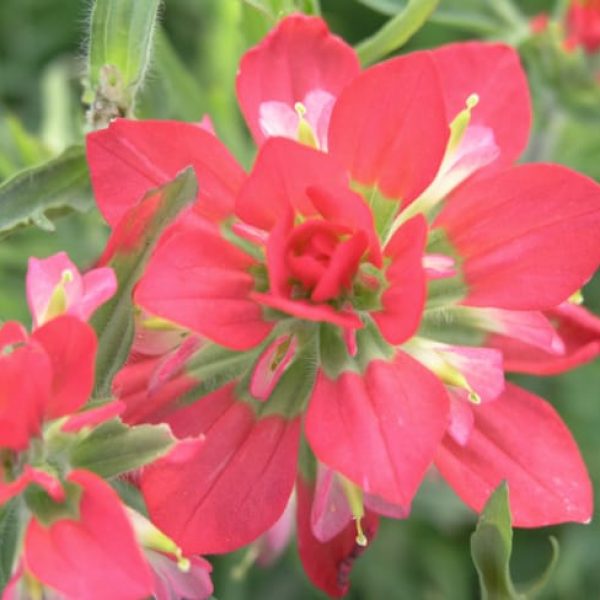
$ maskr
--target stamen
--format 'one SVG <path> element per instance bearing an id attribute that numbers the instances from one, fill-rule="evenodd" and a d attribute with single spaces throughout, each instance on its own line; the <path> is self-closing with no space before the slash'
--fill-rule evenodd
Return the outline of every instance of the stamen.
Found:
<path id="1" fill-rule="evenodd" d="M 355 540 L 358 545 L 365 548 L 368 544 L 368 540 L 363 530 L 362 525 L 362 518 L 355 518 L 355 521 L 357 533 Z"/>
<path id="2" fill-rule="evenodd" d="M 189 559 L 183 556 L 181 548 L 177 548 L 175 555 L 177 562 L 178 569 L 184 573 L 188 573 L 191 567 L 191 563 Z"/>
<path id="3" fill-rule="evenodd" d="M 362 520 L 365 515 L 363 499 L 363 491 L 356 485 L 344 477 L 338 474 L 340 480 L 354 520 L 357 534 L 355 538 L 357 545 L 364 547 L 368 546 L 368 539 L 363 530 L 362 525 Z"/>
<path id="4" fill-rule="evenodd" d="M 319 149 L 319 143 L 315 132 L 313 128 L 306 118 L 307 108 L 300 102 L 295 102 L 294 108 L 299 118 L 297 133 L 297 138 L 299 142 L 316 149 Z"/>
<path id="5" fill-rule="evenodd" d="M 40 325 L 66 312 L 68 308 L 68 300 L 67 293 L 65 288 L 66 284 L 71 283 L 74 279 L 74 273 L 69 269 L 64 269 L 61 274 L 61 278 L 53 290 L 44 313 L 40 321 Z"/>
<path id="6" fill-rule="evenodd" d="M 448 150 L 453 151 L 458 147 L 470 122 L 471 116 L 471 111 L 476 107 L 479 102 L 479 96 L 473 92 L 465 101 L 465 108 L 459 112 L 450 125 L 451 132 L 448 144 Z"/>
<path id="7" fill-rule="evenodd" d="M 581 288 L 575 292 L 568 298 L 568 302 L 572 304 L 580 305 L 583 304 L 584 298 Z"/>

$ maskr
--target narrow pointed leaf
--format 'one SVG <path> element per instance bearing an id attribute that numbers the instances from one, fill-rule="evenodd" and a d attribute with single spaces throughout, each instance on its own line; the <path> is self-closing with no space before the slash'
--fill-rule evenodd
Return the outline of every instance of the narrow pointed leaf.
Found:
<path id="1" fill-rule="evenodd" d="M 478 573 L 482 600 L 525 600 L 533 597 L 543 588 L 554 571 L 558 558 L 558 543 L 555 538 L 550 537 L 553 554 L 550 562 L 540 577 L 533 582 L 525 586 L 515 586 L 512 580 L 510 572 L 510 561 L 512 550 L 512 520 L 509 503 L 509 492 L 507 482 L 502 482 L 489 498 L 480 517 L 475 531 L 471 537 L 471 554 Z"/>
<path id="2" fill-rule="evenodd" d="M 504 481 L 490 497 L 481 515 L 476 529 L 471 538 L 471 554 L 479 575 L 482 598 L 486 600 L 517 599 L 510 577 L 509 564 L 512 548 L 512 540 L 511 517 L 508 499 L 508 487 Z"/>
<path id="3" fill-rule="evenodd" d="M 18 536 L 18 521 L 16 500 L 14 500 L 0 507 L 0 539 L 2 542 L 0 545 L 0 590 L 4 589 L 10 579 L 14 565 Z"/>
<path id="4" fill-rule="evenodd" d="M 109 241 L 105 255 L 101 261 L 113 268 L 117 277 L 118 289 L 116 295 L 97 312 L 92 321 L 98 335 L 97 371 L 96 390 L 99 395 L 106 397 L 110 395 L 112 379 L 127 357 L 133 336 L 134 325 L 131 295 L 134 287 L 140 277 L 161 234 L 169 223 L 196 197 L 197 187 L 193 169 L 187 169 L 171 182 L 147 194 L 142 201 L 128 212 L 114 231 Z"/>
<path id="5" fill-rule="evenodd" d="M 57 214 L 75 210 L 83 213 L 93 205 L 88 172 L 83 149 L 78 146 L 73 146 L 56 158 L 37 166 L 21 171 L 0 185 L 0 239 L 18 227 L 34 224 L 46 229 L 51 229 L 52 225 L 48 218 Z"/>
<path id="6" fill-rule="evenodd" d="M 361 62 L 364 66 L 372 64 L 383 58 L 406 43 L 424 24 L 427 19 L 435 9 L 440 0 L 409 0 L 405 9 L 387 22 L 379 31 L 359 44 L 356 49 Z"/>

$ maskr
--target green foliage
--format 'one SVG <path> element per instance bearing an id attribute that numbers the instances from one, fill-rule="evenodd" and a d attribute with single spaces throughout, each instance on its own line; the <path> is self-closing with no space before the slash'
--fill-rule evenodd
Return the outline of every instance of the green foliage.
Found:
<path id="1" fill-rule="evenodd" d="M 101 425 L 73 446 L 70 455 L 70 462 L 73 467 L 87 469 L 104 478 L 109 478 L 146 465 L 166 454 L 172 447 L 175 441 L 167 425 L 141 425 L 130 427 L 124 424 L 117 418 Z"/>
<path id="2" fill-rule="evenodd" d="M 136 91 L 141 84 L 148 67 L 152 50 L 152 43 L 160 0 L 96 0 L 92 11 L 88 54 L 89 62 L 88 66 L 86 100 L 91 104 L 90 119 L 93 126 L 104 126 L 115 116 L 131 115 L 133 109 Z"/>
<path id="3" fill-rule="evenodd" d="M 507 483 L 502 483 L 490 497 L 481 515 L 476 529 L 471 538 L 471 552 L 479 577 L 482 600 L 529 600 L 539 593 L 551 576 L 557 563 L 558 557 L 558 542 L 554 537 L 550 537 L 553 553 L 552 560 L 537 581 L 531 583 L 520 592 L 513 582 L 510 571 L 510 560 L 512 551 L 513 533 L 511 528 L 512 522 L 509 505 L 509 495 Z"/>
<path id="4" fill-rule="evenodd" d="M 11 577 L 16 549 L 19 535 L 17 513 L 18 509 L 17 504 L 18 500 L 14 499 L 1 507 L 0 508 L 0 591 L 4 588 Z"/>
<path id="5" fill-rule="evenodd" d="M 193 169 L 188 168 L 170 182 L 159 188 L 148 193 L 140 202 L 138 208 L 160 196 L 158 206 L 153 213 L 149 222 L 131 247 L 127 243 L 116 247 L 108 264 L 114 269 L 118 283 L 118 290 L 114 297 L 97 311 L 92 322 L 98 336 L 98 348 L 96 366 L 96 371 L 99 375 L 96 381 L 96 397 L 109 397 L 111 393 L 111 385 L 113 377 L 126 360 L 133 339 L 134 327 L 134 311 L 131 297 L 134 287 L 141 275 L 161 234 L 183 209 L 195 199 L 197 192 L 197 185 Z M 123 232 L 134 226 L 138 215 L 126 215 L 123 225 Z"/>
<path id="6" fill-rule="evenodd" d="M 79 519 L 79 507 L 82 489 L 79 485 L 67 481 L 62 486 L 66 497 L 61 501 L 57 501 L 50 497 L 46 491 L 35 484 L 28 486 L 24 494 L 25 501 L 28 508 L 35 517 L 43 526 L 48 527 L 57 520 L 66 519 Z"/>
<path id="7" fill-rule="evenodd" d="M 404 10 L 391 19 L 376 33 L 359 44 L 356 48 L 357 53 L 362 64 L 367 66 L 385 57 L 402 46 L 423 26 L 427 19 L 435 9 L 440 0 L 409 0 Z"/>
<path id="8" fill-rule="evenodd" d="M 0 185 L 0 238 L 21 226 L 33 224 L 47 231 L 53 231 L 54 227 L 49 218 L 75 210 L 81 212 L 89 209 L 93 204 L 90 187 L 87 165 L 82 147 L 76 146 L 68 149 L 58 157 L 40 165 L 21 171 Z"/>

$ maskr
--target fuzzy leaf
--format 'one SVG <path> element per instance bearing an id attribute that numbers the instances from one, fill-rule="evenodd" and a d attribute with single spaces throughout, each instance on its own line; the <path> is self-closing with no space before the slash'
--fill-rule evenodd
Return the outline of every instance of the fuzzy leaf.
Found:
<path id="1" fill-rule="evenodd" d="M 126 360 L 132 342 L 134 329 L 133 308 L 131 297 L 134 286 L 140 277 L 161 234 L 169 223 L 197 196 L 197 186 L 194 171 L 190 168 L 184 171 L 172 181 L 157 189 L 148 193 L 135 207 L 128 212 L 114 231 L 107 248 L 107 256 L 102 260 L 114 269 L 118 283 L 118 293 L 97 312 L 91 322 L 97 333 L 99 342 L 96 365 L 97 378 L 96 383 L 96 397 L 109 397 L 111 393 L 111 384 L 113 377 Z"/>
<path id="2" fill-rule="evenodd" d="M 98 427 L 90 434 L 74 446 L 71 452 L 71 463 L 74 467 L 87 469 L 105 478 L 112 477 L 143 466 L 166 454 L 172 447 L 174 439 L 168 426 L 164 425 L 143 425 L 131 427 L 124 424 L 118 419 L 114 419 Z"/>
<path id="3" fill-rule="evenodd" d="M 96 0 L 92 11 L 89 48 L 88 87 L 86 99 L 92 104 L 92 122 L 97 125 L 106 125 L 111 117 L 128 114 L 132 108 L 136 90 L 142 82 L 150 60 L 154 32 L 160 0 Z"/>
<path id="4" fill-rule="evenodd" d="M 40 165 L 21 171 L 0 185 L 0 239 L 18 227 L 33 224 L 37 225 L 43 229 L 54 229 L 49 216 L 67 211 L 76 210 L 80 212 L 88 210 L 93 204 L 87 167 L 83 147 L 73 145 L 62 154 Z"/>

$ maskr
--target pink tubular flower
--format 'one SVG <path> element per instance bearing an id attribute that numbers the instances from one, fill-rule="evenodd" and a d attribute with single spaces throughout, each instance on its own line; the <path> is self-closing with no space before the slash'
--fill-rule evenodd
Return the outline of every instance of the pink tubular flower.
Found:
<path id="1" fill-rule="evenodd" d="M 376 514 L 404 517 L 427 470 L 433 463 L 466 503 L 478 511 L 501 480 L 508 480 L 515 525 L 531 527 L 566 521 L 588 522 L 591 514 L 591 485 L 576 445 L 556 412 L 540 398 L 503 382 L 502 336 L 569 356 L 574 345 L 546 319 L 591 277 L 600 260 L 600 190 L 594 182 L 558 165 L 512 165 L 526 145 L 531 118 L 526 81 L 515 52 L 504 44 L 463 43 L 399 57 L 360 72 L 353 50 L 328 32 L 320 19 L 292 15 L 242 59 L 237 89 L 243 112 L 260 149 L 250 174 L 245 176 L 215 137 L 183 123 L 118 121 L 88 137 L 88 156 L 98 204 L 113 226 L 147 189 L 164 181 L 189 164 L 194 165 L 202 192 L 195 206 L 164 236 L 135 292 L 135 300 L 146 312 L 179 324 L 202 338 L 202 347 L 150 390 L 143 379 L 153 368 L 151 361 L 127 366 L 117 380 L 130 422 L 166 420 L 178 437 L 203 440 L 144 469 L 141 484 L 151 517 L 189 553 L 225 552 L 253 541 L 278 521 L 296 485 L 300 552 L 310 579 L 333 596 L 345 593 L 350 565 L 376 530 Z M 333 521 L 322 508 L 332 501 L 341 508 Z"/>
<path id="2" fill-rule="evenodd" d="M 105 267 L 90 270 L 82 276 L 64 251 L 44 259 L 30 258 L 28 268 L 26 282 L 28 304 L 32 315 L 34 328 L 38 327 L 60 314 L 70 314 L 86 321 L 97 308 L 114 294 L 117 284 L 113 270 Z"/>

